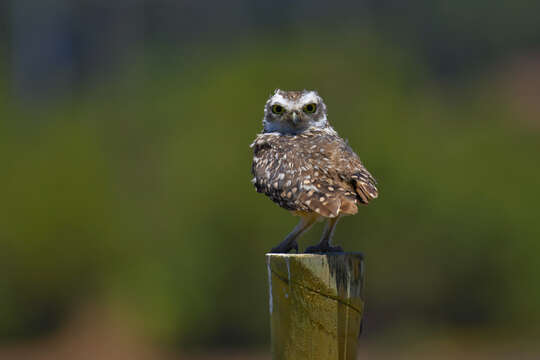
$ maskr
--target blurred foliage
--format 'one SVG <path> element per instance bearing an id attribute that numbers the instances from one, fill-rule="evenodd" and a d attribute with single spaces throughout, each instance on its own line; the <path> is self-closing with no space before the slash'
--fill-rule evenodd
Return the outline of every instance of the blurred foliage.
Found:
<path id="1" fill-rule="evenodd" d="M 445 76 L 447 80 L 458 82 L 480 70 L 504 58 L 521 51 L 540 47 L 540 25 L 536 15 L 540 10 L 540 3 L 523 0 L 508 1 L 502 0 L 487 1 L 483 0 L 470 1 L 466 0 L 442 1 L 423 0 L 407 1 L 388 1 L 368 0 L 366 4 L 373 21 L 389 41 L 404 44 L 407 48 L 412 48 L 424 57 L 431 68 L 439 74 Z"/>
<path id="2" fill-rule="evenodd" d="M 142 328 L 160 341 L 187 344 L 255 344 L 268 341 L 267 295 L 264 253 L 281 240 L 297 220 L 254 191 L 250 183 L 251 141 L 261 128 L 262 106 L 273 89 L 317 89 L 328 104 L 330 122 L 351 144 L 380 183 L 381 197 L 354 217 L 345 218 L 337 229 L 335 241 L 349 250 L 366 252 L 368 280 L 368 326 L 380 335 L 408 327 L 432 329 L 450 327 L 531 328 L 540 317 L 540 268 L 538 259 L 540 227 L 538 220 L 540 134 L 520 125 L 488 75 L 449 91 L 436 85 L 422 63 L 402 50 L 386 45 L 371 34 L 356 31 L 317 37 L 303 33 L 278 42 L 275 37 L 242 44 L 190 48 L 179 54 L 140 59 L 119 78 L 56 105 L 26 106 L 9 98 L 6 81 L 0 79 L 0 145 L 2 204 L 0 211 L 0 336 L 5 339 L 34 335 L 57 327 L 76 305 L 97 299 L 134 316 Z M 301 240 L 302 248 L 318 240 L 319 226 Z"/>

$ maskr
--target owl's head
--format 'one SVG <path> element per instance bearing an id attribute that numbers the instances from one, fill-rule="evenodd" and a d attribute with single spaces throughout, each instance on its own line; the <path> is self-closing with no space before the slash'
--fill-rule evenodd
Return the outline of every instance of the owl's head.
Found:
<path id="1" fill-rule="evenodd" d="M 329 127 L 326 114 L 326 106 L 320 96 L 314 91 L 285 91 L 278 89 L 268 100 L 265 106 L 263 124 L 264 132 L 278 132 L 286 134 L 297 134 L 302 132 L 311 127 L 322 128 Z"/>

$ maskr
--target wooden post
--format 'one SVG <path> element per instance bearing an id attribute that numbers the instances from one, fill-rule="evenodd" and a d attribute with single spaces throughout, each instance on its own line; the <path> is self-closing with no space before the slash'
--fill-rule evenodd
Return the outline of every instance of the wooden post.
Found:
<path id="1" fill-rule="evenodd" d="M 266 254 L 269 282 L 269 303 L 271 323 L 272 350 L 273 360 L 356 360 L 357 346 L 364 306 L 363 290 L 364 282 L 363 256 L 359 253 L 332 253 L 323 255 L 313 254 Z"/>

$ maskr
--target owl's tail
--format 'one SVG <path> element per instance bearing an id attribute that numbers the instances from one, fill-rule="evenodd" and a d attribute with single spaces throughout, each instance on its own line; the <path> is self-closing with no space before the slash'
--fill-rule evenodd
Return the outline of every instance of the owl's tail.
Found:
<path id="1" fill-rule="evenodd" d="M 355 184 L 355 190 L 359 198 L 362 203 L 367 204 L 372 200 L 377 198 L 378 196 L 378 190 L 374 184 L 362 182 L 363 181 L 356 181 Z"/>
<path id="2" fill-rule="evenodd" d="M 356 194 L 357 194 L 359 199 L 362 203 L 367 204 L 372 200 L 378 198 L 378 190 L 376 186 L 376 181 L 370 173 L 365 169 L 361 169 L 363 170 L 352 176 L 353 182 L 355 189 Z"/>

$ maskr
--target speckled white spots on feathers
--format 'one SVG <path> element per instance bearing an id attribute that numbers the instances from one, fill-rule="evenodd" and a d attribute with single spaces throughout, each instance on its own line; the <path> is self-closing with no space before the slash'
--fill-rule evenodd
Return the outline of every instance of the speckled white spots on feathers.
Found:
<path id="1" fill-rule="evenodd" d="M 357 203 L 367 203 L 378 196 L 376 181 L 365 168 L 358 157 L 346 143 L 331 127 L 325 128 L 311 128 L 303 132 L 301 136 L 273 133 L 259 134 L 252 145 L 254 152 L 252 171 L 255 178 L 254 184 L 258 192 L 264 193 L 283 208 L 294 211 L 315 212 L 325 217 L 333 217 L 343 214 L 353 214 L 357 212 Z"/>

